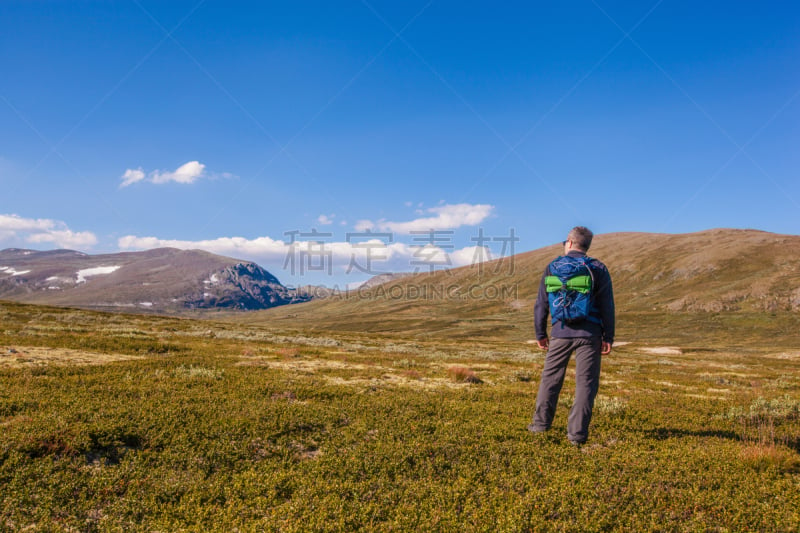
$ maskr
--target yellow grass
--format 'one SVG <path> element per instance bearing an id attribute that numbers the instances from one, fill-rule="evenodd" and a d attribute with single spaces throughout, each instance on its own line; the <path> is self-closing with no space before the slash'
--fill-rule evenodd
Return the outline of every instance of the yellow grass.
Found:
<path id="1" fill-rule="evenodd" d="M 125 354 L 104 353 L 62 348 L 14 345 L 0 348 L 0 367 L 15 368 L 48 365 L 99 365 L 117 361 L 138 359 L 142 357 Z"/>

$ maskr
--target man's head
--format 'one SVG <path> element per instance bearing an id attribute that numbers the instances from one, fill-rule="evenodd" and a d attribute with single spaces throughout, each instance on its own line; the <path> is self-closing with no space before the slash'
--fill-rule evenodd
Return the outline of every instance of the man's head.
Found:
<path id="1" fill-rule="evenodd" d="M 581 226 L 576 226 L 568 234 L 567 239 L 564 243 L 566 251 L 573 250 L 587 252 L 592 242 L 593 234 L 588 228 Z"/>

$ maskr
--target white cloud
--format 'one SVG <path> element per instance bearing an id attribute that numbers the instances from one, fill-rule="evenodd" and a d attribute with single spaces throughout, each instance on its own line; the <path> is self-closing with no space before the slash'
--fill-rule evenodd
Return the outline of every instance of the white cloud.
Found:
<path id="1" fill-rule="evenodd" d="M 122 182 L 120 187 L 126 187 L 134 183 L 141 181 L 145 178 L 145 172 L 140 168 L 138 169 L 127 169 L 122 178 Z"/>
<path id="2" fill-rule="evenodd" d="M 199 178 L 204 176 L 205 166 L 197 161 L 190 161 L 181 166 L 173 172 L 168 172 L 154 171 L 151 175 L 152 182 L 156 184 L 162 184 L 172 181 L 184 184 L 191 184 Z"/>
<path id="3" fill-rule="evenodd" d="M 148 249 L 164 247 L 169 247 L 183 249 L 200 249 L 214 253 L 236 257 L 247 257 L 272 259 L 282 257 L 288 249 L 288 245 L 280 240 L 274 240 L 266 236 L 253 239 L 248 239 L 241 237 L 225 237 L 209 240 L 190 241 L 185 240 L 162 239 L 155 237 L 139 237 L 130 235 L 118 238 L 118 246 L 122 249 Z"/>
<path id="4" fill-rule="evenodd" d="M 189 161 L 173 171 L 168 171 L 156 170 L 146 173 L 141 167 L 137 169 L 127 169 L 121 178 L 120 188 L 127 187 L 137 182 L 146 181 L 155 184 L 163 184 L 171 182 L 182 184 L 191 184 L 202 178 L 215 179 L 219 178 L 226 179 L 231 179 L 237 177 L 229 172 L 213 173 L 206 170 L 206 165 L 196 161 Z"/>
<path id="5" fill-rule="evenodd" d="M 118 239 L 118 247 L 123 250 L 138 250 L 168 247 L 183 249 L 201 249 L 212 253 L 269 264 L 268 269 L 283 268 L 288 269 L 287 262 L 296 261 L 298 270 L 303 270 L 299 263 L 311 259 L 315 265 L 321 265 L 324 258 L 325 270 L 330 263 L 332 271 L 339 274 L 346 273 L 363 274 L 364 268 L 372 273 L 411 271 L 417 269 L 422 272 L 427 272 L 432 264 L 437 269 L 468 265 L 490 259 L 487 248 L 473 246 L 454 250 L 446 250 L 429 244 L 424 246 L 394 242 L 390 243 L 376 239 L 355 242 L 303 240 L 299 238 L 294 242 L 273 239 L 266 236 L 249 239 L 241 237 L 221 237 L 216 239 L 195 241 L 163 239 L 130 235 Z"/>
<path id="6" fill-rule="evenodd" d="M 358 220 L 354 226 L 354 229 L 358 232 L 363 232 L 370 231 L 377 228 L 376 224 L 369 220 Z"/>
<path id="7" fill-rule="evenodd" d="M 482 246 L 471 246 L 450 252 L 450 256 L 454 266 L 462 266 L 476 264 L 492 260 L 491 252 L 488 247 Z"/>
<path id="8" fill-rule="evenodd" d="M 60 230 L 54 229 L 46 232 L 32 234 L 27 237 L 27 241 L 33 243 L 51 243 L 59 247 L 64 248 L 85 249 L 97 244 L 97 237 L 91 232 L 74 232 L 68 229 Z"/>
<path id="9" fill-rule="evenodd" d="M 182 249 L 200 249 L 214 253 L 236 257 L 246 257 L 272 260 L 285 258 L 288 253 L 302 253 L 317 254 L 321 251 L 330 252 L 333 258 L 340 260 L 349 258 L 353 254 L 364 255 L 370 244 L 374 246 L 373 255 L 378 254 L 375 250 L 379 247 L 389 250 L 388 255 L 403 253 L 402 246 L 397 243 L 385 244 L 377 240 L 356 243 L 344 242 L 334 242 L 297 239 L 294 243 L 276 240 L 266 236 L 249 239 L 241 237 L 222 237 L 211 240 L 200 240 L 196 241 L 161 239 L 154 237 L 125 236 L 117 240 L 120 249 L 149 249 L 163 247 L 170 247 Z M 386 251 L 380 249 L 380 255 L 387 255 Z"/>
<path id="10" fill-rule="evenodd" d="M 135 250 L 168 247 L 183 249 L 199 249 L 222 255 L 259 262 L 275 273 L 281 268 L 295 275 L 305 267 L 307 273 L 330 269 L 334 275 L 350 274 L 360 276 L 385 272 L 424 272 L 474 264 L 492 259 L 488 247 L 479 246 L 453 247 L 454 242 L 416 243 L 399 242 L 396 238 L 362 236 L 349 242 L 335 241 L 331 233 L 320 233 L 316 236 L 310 233 L 296 233 L 293 240 L 287 236 L 282 240 L 264 236 L 252 238 L 238 237 L 223 237 L 206 240 L 182 240 L 130 235 L 117 239 L 120 250 Z M 358 232 L 376 231 L 407 234 L 412 231 L 444 230 L 479 224 L 492 214 L 494 206 L 483 204 L 446 204 L 426 209 L 423 217 L 405 222 L 379 221 L 375 223 L 365 220 L 359 221 L 354 227 Z M 316 219 L 319 224 L 328 225 L 338 222 L 335 214 L 321 214 Z M 319 268 L 309 268 L 309 261 Z"/>
<path id="11" fill-rule="evenodd" d="M 90 247 L 97 243 L 97 237 L 92 232 L 77 232 L 70 230 L 64 222 L 50 219 L 30 219 L 12 215 L 0 215 L 0 240 L 17 240 L 32 243 L 50 243 L 62 248 L 75 248 L 80 249 Z"/>
<path id="12" fill-rule="evenodd" d="M 394 232 L 406 234 L 415 231 L 445 230 L 458 228 L 462 226 L 475 226 L 490 216 L 494 206 L 486 204 L 445 204 L 439 206 L 426 209 L 425 212 L 435 215 L 420 218 L 405 222 L 396 222 L 381 220 L 374 223 L 368 220 L 359 220 L 355 226 L 356 231 L 365 231 L 369 229 L 387 232 Z"/>

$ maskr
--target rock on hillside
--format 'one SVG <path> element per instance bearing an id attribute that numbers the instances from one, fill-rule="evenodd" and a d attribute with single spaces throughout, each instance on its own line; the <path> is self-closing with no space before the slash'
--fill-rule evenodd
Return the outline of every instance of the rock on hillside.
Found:
<path id="1" fill-rule="evenodd" d="M 90 255 L 70 250 L 41 251 L 10 249 L 0 251 L 0 298 L 25 302 L 103 309 L 135 309 L 165 312 L 207 308 L 260 309 L 309 300 L 309 296 L 286 287 L 273 275 L 258 265 L 197 250 L 162 248 L 148 251 L 98 255 Z"/>
<path id="2" fill-rule="evenodd" d="M 393 281 L 401 279 L 408 276 L 413 275 L 413 273 L 385 273 L 376 275 L 370 278 L 358 287 L 361 291 L 368 289 Z"/>

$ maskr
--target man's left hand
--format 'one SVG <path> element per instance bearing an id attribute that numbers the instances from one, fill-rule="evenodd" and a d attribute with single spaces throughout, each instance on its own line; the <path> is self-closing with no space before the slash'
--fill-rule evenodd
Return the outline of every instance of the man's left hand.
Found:
<path id="1" fill-rule="evenodd" d="M 610 354 L 612 349 L 612 344 L 608 342 L 602 341 L 601 346 L 601 354 L 604 355 Z"/>

